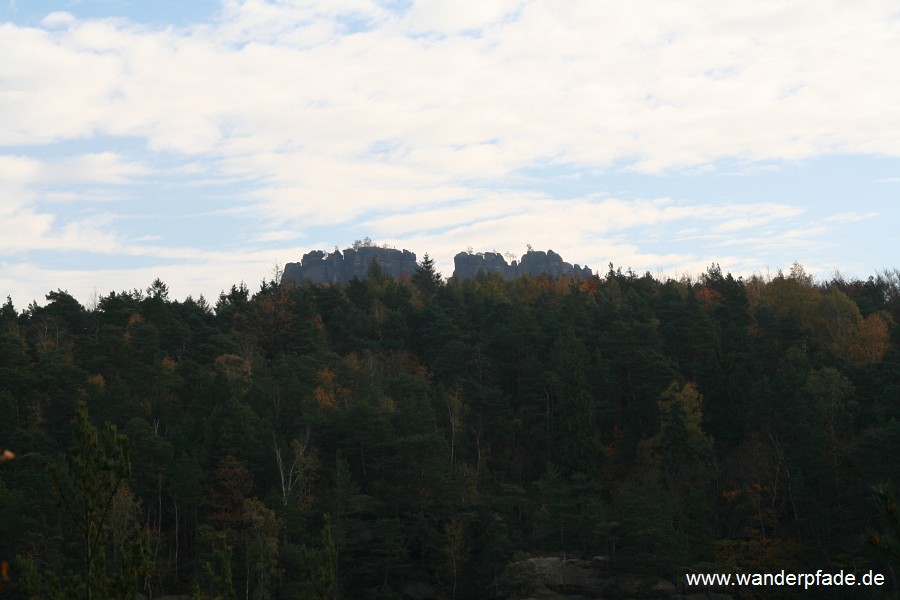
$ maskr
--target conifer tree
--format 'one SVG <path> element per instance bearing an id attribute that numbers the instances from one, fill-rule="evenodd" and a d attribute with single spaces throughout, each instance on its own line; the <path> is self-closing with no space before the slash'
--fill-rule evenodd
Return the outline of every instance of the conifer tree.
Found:
<path id="1" fill-rule="evenodd" d="M 25 584 L 32 598 L 99 599 L 113 599 L 132 600 L 141 583 L 149 577 L 150 563 L 147 533 L 135 533 L 127 549 L 113 566 L 106 563 L 106 552 L 111 536 L 110 516 L 120 489 L 131 472 L 127 437 L 117 432 L 115 426 L 108 423 L 100 432 L 90 423 L 86 406 L 79 403 L 72 423 L 73 439 L 68 461 L 62 464 L 51 464 L 48 469 L 49 480 L 56 505 L 75 529 L 80 548 L 82 567 L 79 573 L 68 573 L 61 580 L 52 573 L 38 573 L 35 563 L 27 559 Z"/>
<path id="2" fill-rule="evenodd" d="M 421 293 L 427 297 L 432 295 L 440 288 L 443 283 L 441 274 L 436 271 L 435 263 L 426 252 L 412 279 L 413 284 L 419 289 Z"/>

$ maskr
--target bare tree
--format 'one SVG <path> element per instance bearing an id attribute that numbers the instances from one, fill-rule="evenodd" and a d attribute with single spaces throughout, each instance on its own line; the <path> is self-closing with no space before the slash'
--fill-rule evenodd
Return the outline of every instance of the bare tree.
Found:
<path id="1" fill-rule="evenodd" d="M 286 506 L 295 495 L 299 495 L 303 499 L 308 493 L 310 484 L 314 477 L 317 460 L 314 454 L 309 451 L 310 431 L 307 427 L 303 441 L 297 439 L 293 440 L 290 445 L 293 453 L 293 460 L 288 464 L 285 456 L 278 444 L 275 434 L 273 432 L 273 444 L 280 481 L 283 505 Z"/>

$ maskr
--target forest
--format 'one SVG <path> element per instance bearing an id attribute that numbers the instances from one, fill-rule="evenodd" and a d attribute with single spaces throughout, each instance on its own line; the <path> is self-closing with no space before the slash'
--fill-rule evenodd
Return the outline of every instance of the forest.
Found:
<path id="1" fill-rule="evenodd" d="M 282 284 L 277 274 L 252 290 L 242 282 L 214 298 L 171 299 L 165 283 L 98 297 L 87 307 L 60 289 L 20 310 L 9 297 L 0 310 L 0 450 L 16 456 L 0 463 L 0 598 L 156 598 L 167 594 L 200 599 L 506 599 L 566 597 L 536 586 L 535 557 L 599 562 L 607 578 L 635 576 L 668 581 L 680 590 L 687 572 L 757 573 L 874 570 L 888 579 L 880 588 L 826 589 L 730 588 L 731 598 L 896 598 L 900 527 L 895 500 L 900 474 L 900 270 L 883 271 L 864 280 L 815 280 L 798 264 L 771 277 L 736 278 L 712 264 L 700 277 L 662 280 L 620 269 L 586 279 L 484 276 L 444 281 L 427 255 L 412 278 L 392 280 L 374 264 L 365 277 L 343 285 Z"/>

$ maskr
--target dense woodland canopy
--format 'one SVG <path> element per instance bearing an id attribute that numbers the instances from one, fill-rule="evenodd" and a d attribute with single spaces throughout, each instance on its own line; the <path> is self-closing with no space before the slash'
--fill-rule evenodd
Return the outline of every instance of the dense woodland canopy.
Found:
<path id="1" fill-rule="evenodd" d="M 676 582 L 686 571 L 875 570 L 891 575 L 897 528 L 889 509 L 900 474 L 900 283 L 897 270 L 854 281 L 815 282 L 798 266 L 773 278 L 736 279 L 715 265 L 695 281 L 660 280 L 616 269 L 590 280 L 484 276 L 445 283 L 427 259 L 410 281 L 393 281 L 374 268 L 345 286 L 293 286 L 265 280 L 254 293 L 242 283 L 221 294 L 213 306 L 202 298 L 174 301 L 159 279 L 143 291 L 111 293 L 87 308 L 61 290 L 20 311 L 10 299 L 0 310 L 0 444 L 18 454 L 16 460 L 0 464 L 0 557 L 11 563 L 4 596 L 62 597 L 73 589 L 103 594 L 191 594 L 197 598 L 509 598 L 518 593 L 503 572 L 524 555 L 605 556 L 615 572 L 655 574 Z M 775 597 L 774 591 L 745 590 L 745 597 Z"/>

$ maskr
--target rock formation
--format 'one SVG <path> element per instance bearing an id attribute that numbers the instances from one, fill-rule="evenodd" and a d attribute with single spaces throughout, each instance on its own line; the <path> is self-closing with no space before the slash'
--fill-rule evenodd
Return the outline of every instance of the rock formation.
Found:
<path id="1" fill-rule="evenodd" d="M 330 253 L 320 250 L 314 250 L 303 255 L 300 263 L 286 263 L 281 281 L 300 284 L 306 281 L 316 284 L 346 284 L 356 277 L 363 280 L 374 260 L 385 274 L 395 279 L 412 276 L 417 268 L 416 255 L 408 250 L 399 250 L 371 245 L 356 245 L 340 252 L 336 249 Z M 474 278 L 481 272 L 489 275 L 496 273 L 508 280 L 525 275 L 536 276 L 544 274 L 554 277 L 568 276 L 583 279 L 594 276 L 590 268 L 564 262 L 560 255 L 551 250 L 546 252 L 530 250 L 519 261 L 513 260 L 509 265 L 501 254 L 494 252 L 475 253 L 461 252 L 454 257 L 455 268 L 453 278 Z"/>
<path id="2" fill-rule="evenodd" d="M 473 253 L 461 252 L 454 257 L 455 268 L 453 277 L 470 278 L 477 276 L 480 271 L 489 274 L 497 273 L 505 279 L 513 279 L 527 274 L 533 276 L 545 274 L 552 277 L 569 276 L 577 278 L 591 278 L 593 274 L 588 266 L 581 267 L 577 264 L 573 265 L 563 261 L 560 255 L 551 250 L 546 252 L 530 250 L 518 262 L 514 260 L 509 265 L 500 253 L 493 252 Z"/>
<path id="3" fill-rule="evenodd" d="M 499 597 L 509 600 L 532 600 L 538 598 L 560 600 L 621 599 L 666 600 L 734 600 L 729 594 L 715 593 L 708 589 L 691 588 L 681 589 L 670 581 L 647 575 L 616 574 L 604 566 L 604 557 L 596 557 L 594 561 L 567 559 L 551 556 L 529 558 L 512 562 L 494 583 Z"/>
<path id="4" fill-rule="evenodd" d="M 372 246 L 358 246 L 360 247 L 345 249 L 342 254 L 336 249 L 331 253 L 319 250 L 309 252 L 301 257 L 301 263 L 286 263 L 282 277 L 282 282 L 293 282 L 299 284 L 308 281 L 317 284 L 346 284 L 356 277 L 363 280 L 374 261 L 385 274 L 395 279 L 412 276 L 417 268 L 416 255 L 410 251 Z"/>

